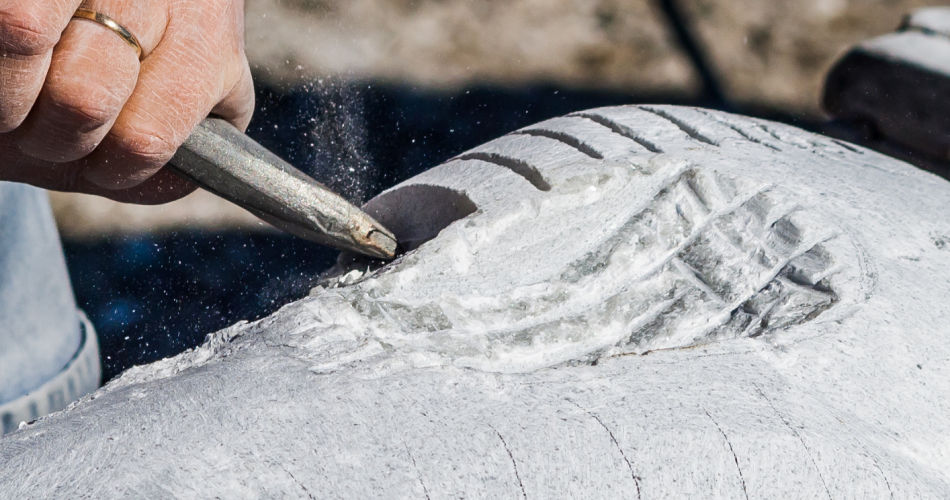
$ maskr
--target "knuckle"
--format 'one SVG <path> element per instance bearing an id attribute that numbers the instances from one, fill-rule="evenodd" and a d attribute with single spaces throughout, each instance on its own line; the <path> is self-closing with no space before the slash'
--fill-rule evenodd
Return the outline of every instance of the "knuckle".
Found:
<path id="1" fill-rule="evenodd" d="M 121 153 L 125 160 L 132 162 L 137 170 L 142 170 L 149 174 L 161 167 L 172 157 L 178 148 L 171 138 L 175 135 L 163 130 L 155 128 L 149 128 L 147 124 L 143 127 L 125 127 L 118 130 L 112 130 Z"/>
<path id="2" fill-rule="evenodd" d="M 97 157 L 93 163 L 89 163 L 83 173 L 83 177 L 94 184 L 108 190 L 129 189 L 140 185 L 154 175 L 174 154 L 176 147 L 160 127 L 155 129 L 118 126 L 109 131 L 107 144 L 101 155 Z M 146 123 L 144 127 L 151 126 Z"/>
<path id="3" fill-rule="evenodd" d="M 33 56 L 45 54 L 51 50 L 59 40 L 61 34 L 52 20 L 40 3 L 32 2 L 17 2 L 17 6 L 6 11 L 0 11 L 0 48 L 4 53 L 25 56 Z"/>
<path id="4" fill-rule="evenodd" d="M 49 95 L 51 104 L 54 108 L 59 121 L 82 130 L 94 130 L 111 122 L 120 112 L 122 103 L 120 98 L 108 89 L 87 80 L 71 82 L 68 86 L 57 86 L 49 89 Z"/>
<path id="5" fill-rule="evenodd" d="M 16 103 L 11 104 L 0 98 L 0 134 L 4 134 L 15 130 L 20 127 L 27 118 L 30 108 L 26 106 L 17 106 Z"/>
<path id="6" fill-rule="evenodd" d="M 81 131 L 91 131 L 108 124 L 117 113 L 117 111 L 97 104 L 84 99 L 74 99 L 69 99 L 56 101 L 54 105 L 57 111 L 56 114 L 60 125 L 75 128 Z"/>

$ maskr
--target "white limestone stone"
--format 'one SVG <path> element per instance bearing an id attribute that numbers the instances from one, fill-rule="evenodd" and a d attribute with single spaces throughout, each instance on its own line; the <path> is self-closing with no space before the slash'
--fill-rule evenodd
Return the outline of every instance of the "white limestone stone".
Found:
<path id="1" fill-rule="evenodd" d="M 687 107 L 608 107 L 544 122 L 486 144 L 386 192 L 365 207 L 416 249 L 382 269 L 366 272 L 361 263 L 342 260 L 341 275 L 270 317 L 213 334 L 205 345 L 178 357 L 130 370 L 87 400 L 0 439 L 0 494 L 10 498 L 257 498 L 266 497 L 339 498 L 944 498 L 950 495 L 950 289 L 950 183 L 865 149 L 773 123 Z"/>

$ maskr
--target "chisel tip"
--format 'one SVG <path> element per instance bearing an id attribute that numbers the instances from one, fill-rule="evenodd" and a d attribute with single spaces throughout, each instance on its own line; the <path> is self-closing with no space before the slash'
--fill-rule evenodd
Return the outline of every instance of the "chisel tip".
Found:
<path id="1" fill-rule="evenodd" d="M 394 236 L 390 233 L 382 229 L 372 229 L 367 236 L 365 244 L 361 249 L 364 253 L 371 254 L 375 257 L 387 260 L 394 259 L 398 244 Z"/>

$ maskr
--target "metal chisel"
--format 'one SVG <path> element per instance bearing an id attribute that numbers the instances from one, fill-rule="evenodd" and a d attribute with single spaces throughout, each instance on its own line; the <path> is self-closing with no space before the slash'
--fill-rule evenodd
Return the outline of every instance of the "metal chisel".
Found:
<path id="1" fill-rule="evenodd" d="M 176 172 L 205 189 L 242 207 L 275 227 L 302 238 L 339 249 L 348 250 L 383 259 L 393 259 L 398 242 L 393 234 L 369 216 L 334 192 L 290 165 L 225 121 L 217 118 L 205 119 L 180 148 L 169 164 Z"/>

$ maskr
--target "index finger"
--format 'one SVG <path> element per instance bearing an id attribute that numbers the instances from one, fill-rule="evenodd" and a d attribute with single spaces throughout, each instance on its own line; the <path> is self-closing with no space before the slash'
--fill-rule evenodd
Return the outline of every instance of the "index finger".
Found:
<path id="1" fill-rule="evenodd" d="M 73 14 L 83 0 L 0 0 L 0 133 L 8 132 L 17 128 L 27 116 L 43 86 L 50 63 L 53 49 Z"/>
<path id="2" fill-rule="evenodd" d="M 35 159 L 20 152 L 14 138 L 9 134 L 0 134 L 0 180 L 24 183 L 48 190 L 94 194 L 122 202 L 151 205 L 166 203 L 180 198 L 194 191 L 196 186 L 167 169 L 161 171 L 141 184 L 132 188 L 121 190 L 102 188 L 86 180 L 82 174 L 87 165 L 84 160 L 62 163 L 57 163 Z"/>

